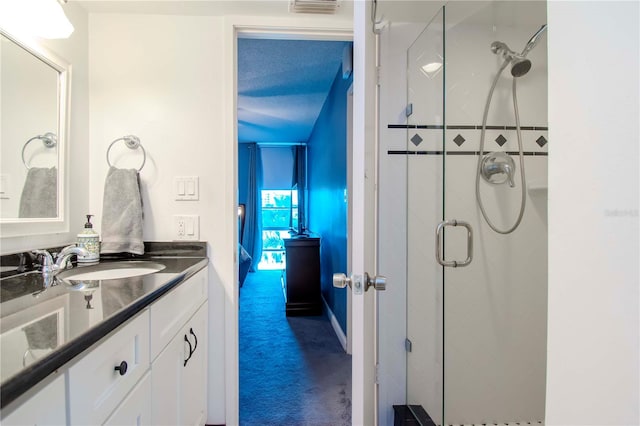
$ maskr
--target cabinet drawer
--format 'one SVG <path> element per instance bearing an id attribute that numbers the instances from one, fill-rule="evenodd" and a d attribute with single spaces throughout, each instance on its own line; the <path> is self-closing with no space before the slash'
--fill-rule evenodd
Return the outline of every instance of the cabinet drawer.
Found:
<path id="1" fill-rule="evenodd" d="M 195 313 L 198 308 L 207 298 L 207 268 L 204 268 L 186 281 L 175 288 L 151 306 L 151 336 L 153 336 L 151 343 L 151 360 L 155 359 L 162 350 L 180 330 L 188 319 Z"/>
<path id="2" fill-rule="evenodd" d="M 146 426 L 151 425 L 151 382 L 150 373 L 147 373 L 141 381 L 125 399 L 105 423 L 104 426 Z"/>
<path id="3" fill-rule="evenodd" d="M 92 424 L 102 424 L 148 370 L 149 364 L 149 310 L 144 311 L 106 339 L 69 369 L 69 415 L 71 424 L 87 425 Z M 116 371 L 114 367 L 119 367 L 126 362 L 126 372 Z"/>

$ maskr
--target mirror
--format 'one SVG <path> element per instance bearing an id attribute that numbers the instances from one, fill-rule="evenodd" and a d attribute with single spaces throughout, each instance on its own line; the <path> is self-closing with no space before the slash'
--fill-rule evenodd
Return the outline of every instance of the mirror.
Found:
<path id="1" fill-rule="evenodd" d="M 0 223 L 2 227 L 2 236 L 12 236 L 61 231 L 60 226 L 64 227 L 64 153 L 66 134 L 67 91 L 69 67 L 66 62 L 36 45 L 20 41 L 0 29 Z"/>

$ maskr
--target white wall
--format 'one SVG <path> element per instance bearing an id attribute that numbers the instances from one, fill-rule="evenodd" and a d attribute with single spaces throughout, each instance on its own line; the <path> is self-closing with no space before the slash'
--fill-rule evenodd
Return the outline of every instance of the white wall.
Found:
<path id="1" fill-rule="evenodd" d="M 229 242 L 234 223 L 226 220 L 225 211 L 232 208 L 226 201 L 233 188 L 232 167 L 226 159 L 233 156 L 233 147 L 223 140 L 225 110 L 222 95 L 224 80 L 221 58 L 223 50 L 223 19 L 218 17 L 161 16 L 110 14 L 91 14 L 90 19 L 90 103 L 91 177 L 90 181 L 91 213 L 96 214 L 96 229 L 100 232 L 104 181 L 108 167 L 105 156 L 109 145 L 114 139 L 130 134 L 138 136 L 147 153 L 147 161 L 140 174 L 144 214 L 143 238 L 147 241 L 169 241 L 173 239 L 173 214 L 196 214 L 200 216 L 200 240 L 207 241 L 210 259 L 209 340 L 211 344 L 209 352 L 209 423 L 218 424 L 225 423 L 224 323 L 225 296 L 223 283 L 232 283 L 234 255 Z M 173 180 L 176 176 L 199 176 L 200 201 L 174 201 Z M 119 167 L 138 167 L 141 160 L 139 154 L 126 149 L 121 142 L 110 154 L 111 163 Z"/>
<path id="2" fill-rule="evenodd" d="M 68 204 L 65 210 L 69 217 L 69 227 L 66 231 L 41 235 L 34 235 L 14 237 L 0 237 L 0 252 L 4 254 L 27 250 L 65 245 L 74 242 L 77 234 L 84 224 L 83 215 L 87 213 L 89 206 L 89 165 L 87 160 L 89 151 L 89 98 L 88 81 L 89 77 L 88 56 L 88 15 L 80 6 L 70 3 L 64 6 L 65 12 L 75 29 L 70 38 L 57 40 L 35 40 L 38 44 L 70 63 L 72 68 L 71 84 L 70 91 L 71 95 L 67 155 L 67 188 Z"/>
<path id="3" fill-rule="evenodd" d="M 550 147 L 549 170 L 549 314 L 546 425 L 640 425 L 639 358 L 640 333 L 638 272 L 639 246 L 638 199 L 639 195 L 639 93 L 640 11 L 638 2 L 550 2 L 548 8 L 549 28 L 549 109 L 550 137 L 555 143 Z"/>

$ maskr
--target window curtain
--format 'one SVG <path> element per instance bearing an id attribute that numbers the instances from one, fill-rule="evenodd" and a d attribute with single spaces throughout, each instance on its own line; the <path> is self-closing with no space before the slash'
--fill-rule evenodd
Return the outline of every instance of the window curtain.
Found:
<path id="1" fill-rule="evenodd" d="M 298 211 L 299 229 L 305 232 L 306 228 L 306 150 L 306 146 L 302 145 L 297 145 L 292 147 L 294 159 L 292 182 L 292 186 L 297 184 L 298 192 Z"/>
<path id="2" fill-rule="evenodd" d="M 260 148 L 255 142 L 249 145 L 249 162 L 248 193 L 246 207 L 246 216 L 244 233 L 242 236 L 242 244 L 247 252 L 251 255 L 252 259 L 251 271 L 255 273 L 258 264 L 262 255 L 262 237 L 261 214 L 261 193 L 263 176 L 261 154 Z"/>

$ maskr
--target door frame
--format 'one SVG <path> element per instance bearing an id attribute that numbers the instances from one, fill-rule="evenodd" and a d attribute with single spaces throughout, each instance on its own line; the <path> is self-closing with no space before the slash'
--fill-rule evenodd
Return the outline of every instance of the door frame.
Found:
<path id="1" fill-rule="evenodd" d="M 377 275 L 378 215 L 377 189 L 378 185 L 378 86 L 377 82 L 378 62 L 378 37 L 373 33 L 371 20 L 372 2 L 356 1 L 354 5 L 354 45 L 353 66 L 354 72 L 353 95 L 353 133 L 352 162 L 352 239 L 351 274 L 362 277 L 367 273 L 372 277 Z M 377 339 L 378 317 L 377 307 L 378 295 L 376 290 L 371 289 L 361 294 L 354 293 L 352 299 L 352 425 L 378 425 L 377 405 L 378 393 L 377 378 L 378 344 Z"/>
<path id="2" fill-rule="evenodd" d="M 234 281 L 224 284 L 225 299 L 224 352 L 225 375 L 224 379 L 225 397 L 225 424 L 230 425 L 239 425 L 239 364 L 238 309 L 239 303 L 237 243 L 238 243 L 237 216 L 238 156 L 237 133 L 237 38 L 242 37 L 279 39 L 320 40 L 353 41 L 354 31 L 351 23 L 340 20 L 319 20 L 315 17 L 253 17 L 236 16 L 225 18 L 224 41 L 225 50 L 223 53 L 225 73 L 224 81 L 234 82 L 223 87 L 225 103 L 225 135 L 226 145 L 231 152 L 227 152 L 227 158 L 233 157 L 227 175 L 229 179 L 227 197 L 229 216 L 229 223 L 233 224 L 229 249 L 233 254 Z M 208 384 L 211 388 L 211 377 Z"/>
<path id="3" fill-rule="evenodd" d="M 348 270 L 343 272 L 347 273 L 352 270 L 352 223 L 353 217 L 352 208 L 353 202 L 352 198 L 353 190 L 353 180 L 352 166 L 347 167 L 347 260 L 346 265 Z M 352 155 L 353 151 L 353 82 L 349 87 L 346 95 L 347 115 L 346 119 L 347 124 L 346 128 L 347 132 L 346 141 L 346 153 L 347 165 L 353 165 Z M 353 339 L 352 328 L 352 292 L 347 289 L 347 310 L 346 333 L 346 346 L 345 350 L 347 354 L 352 354 Z"/>

